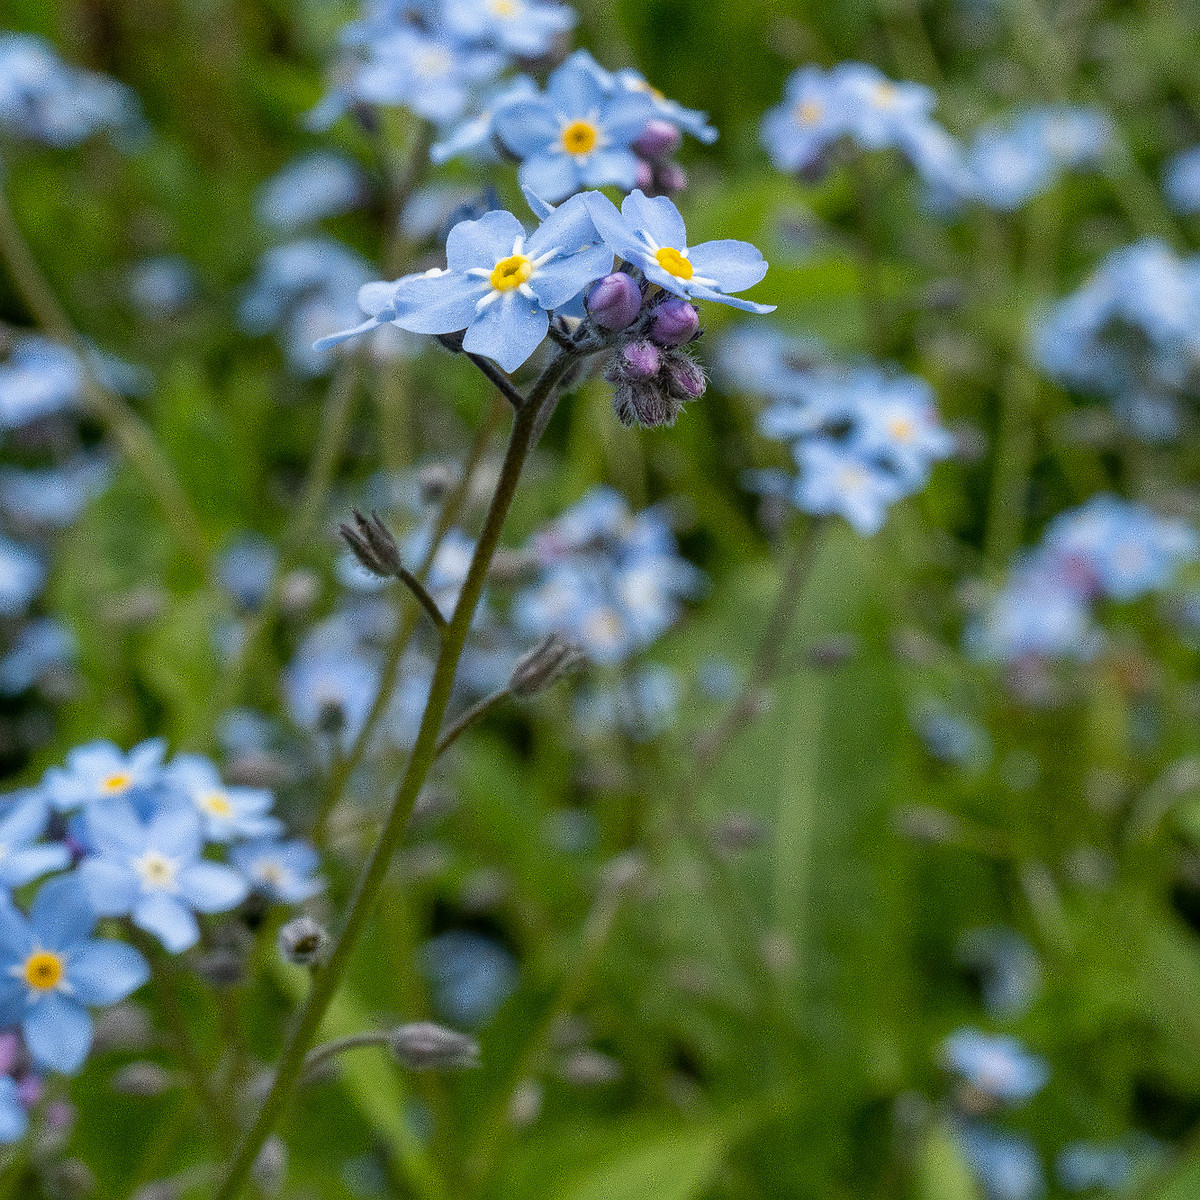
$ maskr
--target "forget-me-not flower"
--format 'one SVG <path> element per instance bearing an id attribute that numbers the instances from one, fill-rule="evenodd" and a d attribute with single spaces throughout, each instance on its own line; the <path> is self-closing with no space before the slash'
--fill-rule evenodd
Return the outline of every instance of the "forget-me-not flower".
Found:
<path id="1" fill-rule="evenodd" d="M 90 937 L 97 917 L 77 879 L 69 874 L 46 881 L 35 896 L 28 919 L 8 903 L 0 903 L 0 1024 L 18 1025 L 35 1066 L 70 1074 L 81 1068 L 91 1046 L 93 1027 L 88 1008 L 111 1005 L 125 999 L 149 979 L 149 968 L 138 950 L 122 942 Z"/>
<path id="2" fill-rule="evenodd" d="M 262 185 L 255 199 L 256 214 L 261 222 L 274 228 L 291 231 L 326 218 L 351 211 L 363 201 L 366 191 L 363 176 L 357 166 L 347 158 L 331 151 L 320 150 L 295 159 Z"/>
<path id="3" fill-rule="evenodd" d="M 155 936 L 171 954 L 189 949 L 200 938 L 195 913 L 225 912 L 239 904 L 248 892 L 244 878 L 232 867 L 202 858 L 203 836 L 200 818 L 192 807 L 162 808 L 144 823 L 128 801 L 118 800 L 89 806 L 84 815 L 84 828 L 91 852 L 76 869 L 95 912 L 107 916 L 129 916 L 137 927 Z"/>
<path id="4" fill-rule="evenodd" d="M 571 29 L 577 20 L 576 15 L 570 6 L 534 0 L 445 0 L 442 10 L 443 21 L 452 34 L 465 42 L 487 44 L 518 58 L 535 58 L 545 53 L 558 35 Z"/>
<path id="5" fill-rule="evenodd" d="M 72 811 L 98 802 L 155 793 L 161 784 L 166 742 L 162 739 L 151 739 L 141 743 L 126 753 L 110 742 L 99 740 L 72 749 L 67 755 L 65 767 L 55 767 L 47 771 L 41 786 L 53 806 L 60 811 Z"/>
<path id="6" fill-rule="evenodd" d="M 325 883 L 315 875 L 321 863 L 317 851 L 307 842 L 297 839 L 282 841 L 271 839 L 258 839 L 233 846 L 230 851 L 230 859 L 252 888 L 272 900 L 286 904 L 300 903 L 319 893 Z"/>
<path id="7" fill-rule="evenodd" d="M 764 277 L 769 267 L 758 250 L 749 243 L 728 239 L 709 241 L 689 248 L 683 218 L 668 197 L 647 197 L 638 189 L 624 199 L 620 211 L 599 191 L 584 194 L 595 227 L 616 255 L 643 272 L 650 282 L 686 299 L 710 300 L 758 314 L 773 312 L 775 308 L 732 296 L 755 285 Z"/>
<path id="8" fill-rule="evenodd" d="M 32 549 L 0 534 L 0 616 L 21 616 L 40 592 L 46 579 L 46 568 L 40 556 Z"/>
<path id="9" fill-rule="evenodd" d="M 1012 1104 L 1022 1103 L 1031 1099 L 1044 1087 L 1049 1077 L 1049 1068 L 1044 1059 L 1032 1053 L 1016 1038 L 1005 1035 L 989 1035 L 973 1029 L 963 1028 L 946 1038 L 942 1046 L 942 1054 L 948 1066 L 978 1091 L 997 1100 Z"/>
<path id="10" fill-rule="evenodd" d="M 60 842 L 44 842 L 40 840 L 47 830 L 51 813 L 50 805 L 39 789 L 29 789 L 5 798 L 9 803 L 0 820 L 0 886 L 10 890 L 21 887 L 46 874 L 66 869 L 71 864 L 71 855 L 67 846 Z"/>
<path id="11" fill-rule="evenodd" d="M 11 646 L 0 659 L 0 694 L 16 695 L 31 687 L 54 669 L 68 666 L 76 654 L 76 641 L 70 629 L 54 618 L 40 618 L 24 623 L 19 629 Z"/>
<path id="12" fill-rule="evenodd" d="M 28 335 L 17 340 L 7 360 L 0 368 L 0 428 L 7 429 L 17 428 L 35 419 L 67 410 L 76 405 L 82 394 L 84 376 L 79 360 L 73 352 L 55 342 L 37 335 Z"/>
<path id="13" fill-rule="evenodd" d="M 390 322 L 414 333 L 441 334 L 465 330 L 463 349 L 492 358 L 510 373 L 526 361 L 548 333 L 549 312 L 574 299 L 587 285 L 611 271 L 613 257 L 594 227 L 584 198 L 573 198 L 551 212 L 535 232 L 529 236 L 515 216 L 505 211 L 491 211 L 479 219 L 461 222 L 452 229 L 446 243 L 447 270 L 408 276 L 393 284 L 375 283 L 360 292 L 360 305 L 372 316 L 363 324 L 318 343 L 324 347 Z"/>
<path id="14" fill-rule="evenodd" d="M 795 486 L 794 501 L 800 510 L 817 515 L 841 514 L 860 535 L 873 535 L 883 527 L 891 506 L 904 495 L 898 477 L 859 455 L 851 449 L 823 437 L 796 443 L 794 454 L 800 474 Z"/>
<path id="15" fill-rule="evenodd" d="M 22 1102 L 19 1086 L 13 1078 L 7 1074 L 0 1077 L 0 1144 L 9 1145 L 19 1141 L 28 1129 L 28 1114 Z"/>
<path id="16" fill-rule="evenodd" d="M 265 789 L 226 785 L 212 762 L 200 755 L 180 754 L 171 761 L 164 773 L 164 781 L 170 791 L 184 797 L 195 809 L 201 820 L 205 841 L 222 842 L 279 835 L 284 829 L 281 821 L 268 813 L 275 801 L 272 793 Z"/>

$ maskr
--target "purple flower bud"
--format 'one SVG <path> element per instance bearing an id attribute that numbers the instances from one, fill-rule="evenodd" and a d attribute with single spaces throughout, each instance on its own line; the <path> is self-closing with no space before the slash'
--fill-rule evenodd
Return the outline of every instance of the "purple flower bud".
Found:
<path id="1" fill-rule="evenodd" d="M 642 191 L 647 192 L 653 189 L 655 178 L 655 171 L 651 163 L 643 159 L 638 158 L 635 177 L 635 186 Z"/>
<path id="2" fill-rule="evenodd" d="M 672 195 L 683 191 L 687 186 L 688 180 L 686 172 L 676 162 L 664 162 L 659 165 L 656 175 L 658 189 L 661 194 Z"/>
<path id="3" fill-rule="evenodd" d="M 631 276 L 622 272 L 616 272 L 603 277 L 594 285 L 587 298 L 586 307 L 593 320 L 603 328 L 613 331 L 625 329 L 637 318 L 642 302 L 641 290 Z"/>
<path id="4" fill-rule="evenodd" d="M 684 353 L 670 354 L 665 364 L 664 373 L 667 389 L 671 395 L 682 401 L 696 400 L 703 395 L 706 389 L 707 383 L 703 370 Z"/>
<path id="5" fill-rule="evenodd" d="M 17 1091 L 18 1099 L 22 1105 L 28 1109 L 33 1108 L 40 1100 L 44 1091 L 44 1084 L 41 1078 L 35 1075 L 30 1074 L 23 1077 L 17 1084 Z"/>
<path id="6" fill-rule="evenodd" d="M 677 399 L 671 397 L 658 379 L 645 383 L 638 383 L 625 380 L 618 381 L 614 389 L 613 399 L 614 413 L 624 427 L 638 426 L 646 428 L 654 428 L 673 424 L 682 406 Z"/>
<path id="7" fill-rule="evenodd" d="M 660 160 L 672 154 L 679 149 L 682 139 L 679 130 L 669 122 L 659 119 L 650 119 L 640 137 L 631 145 L 635 152 L 644 159 L 653 161 Z"/>
<path id="8" fill-rule="evenodd" d="M 623 376 L 628 379 L 638 381 L 650 380 L 658 374 L 661 366 L 661 358 L 658 348 L 649 341 L 630 342 L 622 348 L 620 365 Z"/>
<path id="9" fill-rule="evenodd" d="M 697 309 L 687 301 L 678 297 L 672 297 L 660 303 L 654 310 L 653 320 L 648 334 L 654 343 L 666 348 L 671 348 L 683 345 L 694 339 L 699 330 L 699 315 Z"/>

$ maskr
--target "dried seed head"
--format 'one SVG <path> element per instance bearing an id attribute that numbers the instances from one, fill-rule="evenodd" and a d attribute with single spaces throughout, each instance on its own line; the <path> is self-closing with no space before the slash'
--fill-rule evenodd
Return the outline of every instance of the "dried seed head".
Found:
<path id="1" fill-rule="evenodd" d="M 327 931 L 316 921 L 310 917 L 302 915 L 291 920 L 281 927 L 278 933 L 277 942 L 280 954 L 286 961 L 299 965 L 311 965 L 321 960 L 329 939 Z"/>
<path id="2" fill-rule="evenodd" d="M 403 569 L 399 549 L 393 536 L 377 513 L 373 511 L 368 519 L 357 508 L 354 512 L 354 524 L 341 524 L 339 531 L 359 562 L 370 572 L 381 578 L 396 578 Z"/>
<path id="3" fill-rule="evenodd" d="M 531 696 L 551 686 L 579 667 L 584 662 L 584 656 L 578 648 L 551 634 L 540 641 L 517 662 L 511 675 L 509 687 L 514 694 L 521 697 Z"/>

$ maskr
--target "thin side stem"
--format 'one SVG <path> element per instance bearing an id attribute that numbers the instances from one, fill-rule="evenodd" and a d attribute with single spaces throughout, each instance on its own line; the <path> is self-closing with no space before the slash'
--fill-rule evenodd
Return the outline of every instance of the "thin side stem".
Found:
<path id="1" fill-rule="evenodd" d="M 536 414 L 569 367 L 570 359 L 560 353 L 547 366 L 522 409 L 516 413 L 505 458 L 459 599 L 442 643 L 416 743 L 375 848 L 361 878 L 344 923 L 326 964 L 315 974 L 311 990 L 280 1061 L 273 1084 L 251 1128 L 247 1132 L 213 1200 L 233 1200 L 241 1191 L 265 1141 L 282 1117 L 302 1073 L 305 1057 L 347 968 L 354 949 L 374 906 L 394 855 L 401 842 L 419 792 L 436 757 L 439 730 L 451 696 L 458 664 L 529 450 Z"/>
<path id="2" fill-rule="evenodd" d="M 432 597 L 418 578 L 410 572 L 406 567 L 400 566 L 397 571 L 397 577 L 410 591 L 424 609 L 439 632 L 445 629 L 447 623 L 446 619 Z"/>
<path id="3" fill-rule="evenodd" d="M 510 688 L 503 688 L 482 699 L 466 710 L 450 728 L 443 734 L 436 747 L 436 757 L 440 758 L 451 745 L 470 727 L 488 713 L 514 695 Z"/>
<path id="4" fill-rule="evenodd" d="M 466 353 L 466 357 L 490 380 L 515 410 L 521 408 L 525 401 L 523 394 L 514 386 L 509 378 L 489 360 L 476 354 Z"/>
<path id="5" fill-rule="evenodd" d="M 305 1056 L 301 1083 L 309 1081 L 320 1066 L 347 1051 L 359 1048 L 381 1046 L 390 1046 L 392 1034 L 382 1031 L 373 1031 L 349 1035 L 333 1040 L 316 1047 Z"/>

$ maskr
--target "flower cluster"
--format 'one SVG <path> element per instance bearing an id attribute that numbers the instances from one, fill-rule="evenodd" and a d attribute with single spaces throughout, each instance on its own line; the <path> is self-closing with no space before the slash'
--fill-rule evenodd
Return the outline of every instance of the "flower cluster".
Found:
<path id="1" fill-rule="evenodd" d="M 259 220 L 267 226 L 286 231 L 291 231 L 353 210 L 364 201 L 366 190 L 362 173 L 352 161 L 337 153 L 321 150 L 294 159 L 262 185 L 256 198 L 256 209 Z"/>
<path id="2" fill-rule="evenodd" d="M 1093 619 L 1092 603 L 1101 597 L 1124 603 L 1171 586 L 1181 566 L 1198 558 L 1200 539 L 1185 522 L 1160 516 L 1146 506 L 1100 494 L 1079 508 L 1061 514 L 1049 524 L 1039 545 L 1017 563 L 1003 587 L 994 595 L 968 629 L 968 646 L 981 657 L 1011 663 L 1024 659 L 1089 658 L 1100 648 L 1102 634 Z"/>
<path id="3" fill-rule="evenodd" d="M 315 852 L 302 842 L 282 842 L 283 824 L 270 813 L 274 797 L 264 790 L 226 785 L 212 762 L 197 755 L 181 755 L 166 763 L 164 742 L 150 740 L 125 753 L 106 741 L 72 749 L 64 766 L 51 768 L 36 787 L 6 797 L 0 819 L 0 966 L 5 982 L 0 991 L 0 1024 L 17 1033 L 33 1073 L 78 1071 L 93 1040 L 89 1009 L 111 1005 L 131 994 L 149 978 L 149 968 L 140 951 L 120 941 L 95 939 L 91 933 L 99 917 L 124 917 L 174 954 L 189 949 L 201 938 L 197 914 L 228 912 L 243 902 L 252 890 L 272 900 L 295 904 L 319 891 Z M 0 1083 L 0 1140 L 15 1140 L 25 1128 L 12 1104 L 22 1101 L 21 1085 L 8 1075 Z M 17 906 L 15 892 L 48 875 L 54 876 L 39 886 L 26 916 Z M 227 849 L 232 866 L 212 857 L 212 850 Z"/>
<path id="4" fill-rule="evenodd" d="M 603 665 L 620 663 L 661 636 L 680 616 L 682 599 L 697 595 L 703 578 L 680 554 L 662 513 L 652 508 L 633 515 L 624 497 L 608 487 L 595 487 L 565 512 L 535 538 L 532 550 L 541 570 L 537 582 L 517 594 L 513 609 L 516 627 L 532 638 L 555 632 L 584 651 L 592 660 Z"/>
<path id="5" fill-rule="evenodd" d="M 955 441 L 940 424 L 932 390 L 924 379 L 872 366 L 844 367 L 813 361 L 810 347 L 770 331 L 759 333 L 740 331 L 724 345 L 726 371 L 732 380 L 765 396 L 769 402 L 759 415 L 759 428 L 764 435 L 789 443 L 799 474 L 797 478 L 781 472 L 761 472 L 751 478 L 760 490 L 786 494 L 799 509 L 812 514 L 840 514 L 861 534 L 870 535 L 882 528 L 891 505 L 925 487 L 933 464 L 951 455 Z M 751 376 L 742 375 L 738 367 L 750 357 L 757 361 Z"/>
<path id="6" fill-rule="evenodd" d="M 1034 351 L 1041 368 L 1066 387 L 1110 399 L 1117 413 L 1141 436 L 1155 440 L 1175 435 L 1179 425 L 1179 399 L 1195 397 L 1200 389 L 1200 258 L 1182 259 L 1160 241 L 1144 240 L 1111 253 L 1076 292 L 1059 302 L 1034 331 Z"/>
<path id="7" fill-rule="evenodd" d="M 58 148 L 78 145 L 96 133 L 105 130 L 129 134 L 138 130 L 141 120 L 140 108 L 133 94 L 119 82 L 97 73 L 70 66 L 62 60 L 48 42 L 30 34 L 0 33 L 0 131 L 11 137 L 38 142 Z"/>

